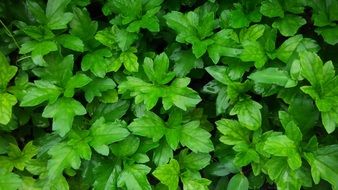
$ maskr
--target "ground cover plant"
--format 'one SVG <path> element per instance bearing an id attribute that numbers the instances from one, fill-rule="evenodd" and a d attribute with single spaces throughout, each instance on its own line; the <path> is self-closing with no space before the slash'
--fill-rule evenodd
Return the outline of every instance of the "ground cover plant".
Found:
<path id="1" fill-rule="evenodd" d="M 225 190 L 268 189 L 290 190 L 309 189 L 338 189 L 338 78 L 335 72 L 338 61 L 338 0 L 330 0 L 151 0 L 0 0 L 0 190 L 74 189 L 121 190 Z"/>

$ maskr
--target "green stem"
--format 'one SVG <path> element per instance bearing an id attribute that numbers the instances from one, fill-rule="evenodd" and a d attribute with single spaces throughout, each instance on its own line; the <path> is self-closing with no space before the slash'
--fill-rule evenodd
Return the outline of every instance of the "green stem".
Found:
<path id="1" fill-rule="evenodd" d="M 4 27 L 8 34 L 13 40 L 18 49 L 20 49 L 20 48 L 16 40 L 11 32 L 3 22 L 0 18 L 0 22 L 3 27 Z"/>

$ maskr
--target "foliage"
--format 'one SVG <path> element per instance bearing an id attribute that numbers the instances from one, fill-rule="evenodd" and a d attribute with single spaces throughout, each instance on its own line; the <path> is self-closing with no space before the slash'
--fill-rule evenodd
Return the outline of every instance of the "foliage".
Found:
<path id="1" fill-rule="evenodd" d="M 62 190 L 66 189 L 187 190 L 227 189 L 231 190 L 264 189 L 294 190 L 307 189 L 338 189 L 338 77 L 335 72 L 338 61 L 338 0 L 250 0 L 232 1 L 210 0 L 199 1 L 193 0 L 97 0 L 1 0 L 0 5 L 0 132 L 0 190 L 53 189 Z"/>

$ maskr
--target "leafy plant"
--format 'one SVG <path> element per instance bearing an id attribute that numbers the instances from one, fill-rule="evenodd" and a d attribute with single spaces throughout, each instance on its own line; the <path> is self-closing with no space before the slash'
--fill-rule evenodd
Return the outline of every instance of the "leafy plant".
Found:
<path id="1" fill-rule="evenodd" d="M 338 77 L 336 73 L 338 58 L 335 51 L 338 47 L 338 0 L 252 0 L 230 1 L 207 0 L 203 1 L 187 0 L 102 0 L 98 1 L 80 0 L 1 0 L 0 5 L 0 112 L 0 189 L 12 190 L 19 189 L 62 189 L 191 190 L 222 189 L 235 190 L 258 189 L 296 190 L 305 189 L 338 189 Z"/>

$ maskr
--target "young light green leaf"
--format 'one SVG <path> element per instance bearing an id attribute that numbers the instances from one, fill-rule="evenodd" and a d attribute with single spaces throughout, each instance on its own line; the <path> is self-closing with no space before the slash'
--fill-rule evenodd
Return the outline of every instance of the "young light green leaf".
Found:
<path id="1" fill-rule="evenodd" d="M 265 142 L 263 150 L 271 154 L 276 156 L 280 156 L 287 157 L 287 161 L 289 165 L 292 170 L 298 169 L 302 164 L 301 158 L 297 150 L 297 148 L 295 142 L 288 138 L 288 137 L 284 135 L 281 135 L 277 136 L 269 137 Z"/>
<path id="2" fill-rule="evenodd" d="M 180 172 L 180 168 L 179 164 L 175 159 L 171 159 L 169 163 L 167 164 L 162 165 L 156 168 L 156 170 L 152 173 L 156 178 L 160 180 L 161 183 L 167 185 L 169 190 L 176 190 L 178 187 L 179 178 Z"/>
<path id="3" fill-rule="evenodd" d="M 0 51 L 0 90 L 6 88 L 8 83 L 15 75 L 17 71 L 17 67 L 16 66 L 12 66 L 8 63 L 7 59 L 4 54 Z"/>
<path id="4" fill-rule="evenodd" d="M 187 147 L 196 153 L 200 152 L 203 153 L 207 153 L 213 150 L 214 148 L 211 140 L 210 139 L 211 136 L 209 132 L 208 132 L 204 129 L 200 127 L 200 122 L 198 121 L 192 121 L 182 126 L 183 127 L 181 133 L 180 141 L 182 145 Z"/>
<path id="5" fill-rule="evenodd" d="M 145 58 L 143 66 L 145 72 L 147 76 L 150 80 L 156 84 L 166 84 L 171 81 L 174 77 L 175 76 L 173 72 L 168 72 L 169 66 L 169 60 L 166 54 L 165 53 L 161 53 L 155 57 L 154 61 L 151 59 L 147 57 Z"/>
<path id="6" fill-rule="evenodd" d="M 241 30 L 239 36 L 241 42 L 248 41 L 255 41 L 261 37 L 263 36 L 265 30 L 265 26 L 263 25 L 255 24 L 246 29 L 246 28 Z"/>
<path id="7" fill-rule="evenodd" d="M 130 72 L 137 72 L 139 67 L 138 58 L 134 53 L 137 51 L 134 49 L 130 49 L 132 50 L 126 51 L 121 53 L 118 59 L 116 59 L 110 67 L 112 67 L 107 71 L 114 71 L 116 72 L 120 67 L 123 64 L 126 70 Z"/>
<path id="8" fill-rule="evenodd" d="M 256 130 L 260 128 L 262 121 L 260 109 L 262 109 L 262 106 L 258 103 L 250 99 L 246 98 L 246 99 L 241 100 L 235 104 L 235 105 L 230 112 L 231 115 L 237 115 L 239 122 L 245 127 L 251 130 Z"/>
<path id="9" fill-rule="evenodd" d="M 11 172 L 9 173 L 7 173 L 1 170 L 0 173 L 0 189 L 3 190 L 15 190 L 19 189 L 22 185 L 23 182 L 19 175 L 16 174 Z"/>
<path id="10" fill-rule="evenodd" d="M 17 102 L 17 101 L 16 97 L 11 94 L 7 93 L 0 93 L 0 124 L 1 124 L 5 125 L 9 123 L 12 117 L 12 108 Z"/>
<path id="11" fill-rule="evenodd" d="M 66 135 L 72 127 L 73 121 L 75 116 L 78 115 L 83 115 L 87 113 L 86 110 L 81 103 L 71 98 L 64 98 L 66 97 L 58 99 L 55 103 L 51 104 L 48 104 L 45 108 L 42 114 L 43 117 L 48 118 L 53 118 L 53 130 L 57 132 L 62 137 Z"/>

